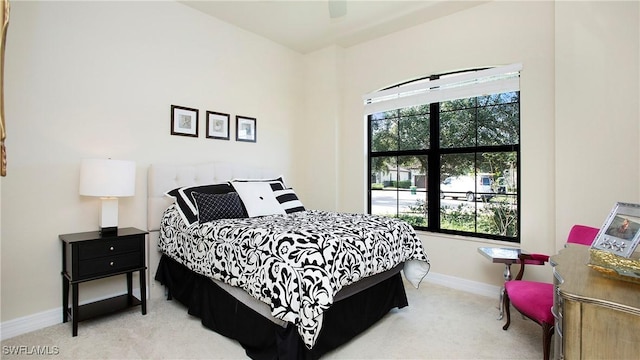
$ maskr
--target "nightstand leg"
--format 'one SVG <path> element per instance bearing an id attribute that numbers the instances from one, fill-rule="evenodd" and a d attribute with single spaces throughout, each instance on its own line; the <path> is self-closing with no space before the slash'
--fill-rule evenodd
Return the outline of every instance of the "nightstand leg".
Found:
<path id="1" fill-rule="evenodd" d="M 65 276 L 63 274 L 62 278 L 63 292 L 63 297 L 62 318 L 64 324 L 68 321 L 68 316 L 69 294 L 69 283 Z"/>
<path id="2" fill-rule="evenodd" d="M 146 307 L 147 294 L 146 293 L 146 281 L 145 270 L 141 270 L 139 271 L 140 283 L 140 291 L 141 301 L 142 315 L 146 315 L 147 310 Z"/>
<path id="3" fill-rule="evenodd" d="M 133 302 L 132 283 L 132 272 L 128 272 L 126 275 L 127 279 L 127 290 L 128 298 L 127 300 L 128 306 L 132 306 Z"/>
<path id="4" fill-rule="evenodd" d="M 78 304 L 79 300 L 78 287 L 78 283 L 73 283 L 71 287 L 72 287 L 72 332 L 73 337 L 77 336 L 78 331 L 79 311 L 79 306 Z"/>

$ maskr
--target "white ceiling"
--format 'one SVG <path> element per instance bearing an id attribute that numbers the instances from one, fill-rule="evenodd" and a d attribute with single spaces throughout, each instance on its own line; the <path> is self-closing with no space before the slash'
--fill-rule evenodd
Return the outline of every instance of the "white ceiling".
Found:
<path id="1" fill-rule="evenodd" d="M 414 0 L 410 1 L 398 0 L 377 1 L 371 0 L 347 0 L 346 16 L 334 19 L 329 18 L 329 0 L 266 0 L 244 1 L 196 0 L 194 1 L 180 1 L 181 3 L 249 31 L 265 37 L 301 53 L 308 53 L 332 45 L 347 47 L 382 36 L 466 9 L 487 2 L 475 0 L 470 1 L 452 0 Z"/>

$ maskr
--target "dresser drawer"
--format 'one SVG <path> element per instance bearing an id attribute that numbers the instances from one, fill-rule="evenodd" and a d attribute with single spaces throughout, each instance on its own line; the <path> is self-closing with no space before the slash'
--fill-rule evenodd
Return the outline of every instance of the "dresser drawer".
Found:
<path id="1" fill-rule="evenodd" d="M 82 261 L 82 260 L 131 252 L 140 251 L 141 247 L 141 240 L 145 240 L 143 236 L 141 237 L 129 237 L 125 238 L 83 242 L 78 244 L 78 259 Z"/>
<path id="2" fill-rule="evenodd" d="M 84 278 L 92 276 L 96 276 L 107 273 L 112 273 L 137 268 L 143 267 L 143 260 L 140 252 L 136 252 L 125 253 L 125 254 L 109 256 L 79 261 L 78 271 L 78 275 L 80 278 Z"/>

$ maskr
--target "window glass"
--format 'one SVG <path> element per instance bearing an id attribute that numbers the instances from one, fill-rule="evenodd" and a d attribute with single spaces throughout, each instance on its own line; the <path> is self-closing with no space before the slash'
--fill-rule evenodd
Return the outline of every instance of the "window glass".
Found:
<path id="1" fill-rule="evenodd" d="M 370 172 L 371 182 L 371 213 L 374 214 L 400 217 L 414 226 L 426 227 L 428 223 L 427 210 L 427 180 L 426 176 L 427 158 L 423 156 L 400 156 L 396 157 L 377 157 L 372 159 Z"/>
<path id="2" fill-rule="evenodd" d="M 371 117 L 376 118 L 370 121 L 371 143 L 371 151 L 389 151 L 398 150 L 398 124 L 397 117 L 390 116 L 386 118 L 385 113 L 379 113 L 371 116 Z"/>
<path id="3" fill-rule="evenodd" d="M 520 92 L 515 91 L 408 107 L 369 115 L 369 159 L 371 180 L 369 194 L 371 213 L 402 218 L 418 229 L 519 242 L 519 184 L 518 179 L 520 151 Z"/>
<path id="4" fill-rule="evenodd" d="M 411 107 L 412 112 L 401 116 L 399 122 L 399 131 L 398 135 L 399 149 L 402 150 L 426 149 L 428 148 L 430 128 L 429 127 L 429 117 L 428 113 L 423 113 L 419 107 Z"/>

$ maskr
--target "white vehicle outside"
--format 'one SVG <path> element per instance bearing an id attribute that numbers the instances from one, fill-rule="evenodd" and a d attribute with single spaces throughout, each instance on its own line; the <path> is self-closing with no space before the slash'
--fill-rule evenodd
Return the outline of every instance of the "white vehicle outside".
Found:
<path id="1" fill-rule="evenodd" d="M 440 184 L 440 198 L 450 197 L 453 199 L 464 198 L 468 201 L 474 201 L 477 199 L 482 199 L 483 201 L 487 201 L 494 197 L 495 193 L 493 189 L 493 180 L 491 174 L 478 174 L 475 178 L 475 182 L 473 176 L 464 176 L 448 177 Z"/>

